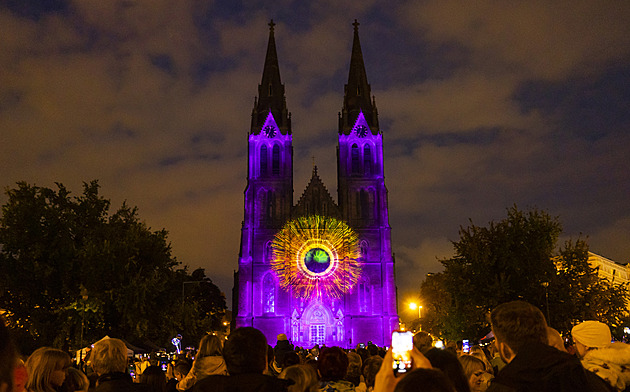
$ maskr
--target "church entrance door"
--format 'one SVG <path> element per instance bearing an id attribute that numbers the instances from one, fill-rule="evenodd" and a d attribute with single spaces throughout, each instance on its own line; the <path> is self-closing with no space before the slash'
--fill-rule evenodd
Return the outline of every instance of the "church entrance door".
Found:
<path id="1" fill-rule="evenodd" d="M 322 345 L 325 341 L 325 336 L 326 338 L 325 332 L 326 328 L 324 324 L 311 324 L 310 329 L 310 340 L 313 345 L 318 344 L 318 345 Z"/>

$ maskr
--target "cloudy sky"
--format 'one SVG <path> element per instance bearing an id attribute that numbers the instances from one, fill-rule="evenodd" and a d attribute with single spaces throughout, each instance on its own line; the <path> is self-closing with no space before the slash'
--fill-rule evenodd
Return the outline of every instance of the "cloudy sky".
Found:
<path id="1" fill-rule="evenodd" d="M 247 133 L 267 46 L 269 20 L 273 18 L 281 73 L 294 130 L 294 202 L 309 181 L 313 155 L 321 177 L 332 195 L 336 196 L 337 114 L 341 109 L 351 50 L 353 19 L 358 19 L 365 65 L 376 101 L 384 137 L 386 184 L 389 190 L 390 218 L 401 302 L 414 296 L 425 274 L 441 270 L 437 259 L 453 255 L 451 240 L 457 240 L 459 225 L 483 224 L 504 218 L 508 207 L 540 208 L 561 219 L 565 238 L 588 237 L 592 251 L 619 262 L 630 262 L 630 1 L 432 1 L 374 0 L 350 2 L 327 0 L 305 1 L 119 0 L 0 0 L 0 185 L 5 189 L 20 181 L 51 187 L 59 181 L 79 195 L 82 182 L 98 178 L 104 195 L 117 207 L 125 200 L 139 208 L 141 218 L 153 229 L 167 228 L 176 258 L 194 268 L 200 265 L 230 298 L 233 272 L 237 266 L 247 164 Z"/>

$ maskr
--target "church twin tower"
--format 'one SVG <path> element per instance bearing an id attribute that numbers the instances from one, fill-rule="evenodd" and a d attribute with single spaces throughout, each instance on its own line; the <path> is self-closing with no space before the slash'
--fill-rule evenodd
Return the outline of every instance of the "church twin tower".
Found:
<path id="1" fill-rule="evenodd" d="M 354 22 L 354 36 L 348 81 L 346 85 L 342 111 L 339 116 L 337 157 L 338 187 L 338 204 L 333 200 L 314 167 L 311 179 L 297 204 L 293 205 L 293 154 L 291 116 L 287 109 L 284 86 L 281 82 L 272 21 L 262 79 L 253 109 L 249 136 L 248 181 L 246 186 L 238 271 L 235 275 L 234 306 L 236 327 L 251 326 L 261 329 L 272 346 L 278 334 L 285 334 L 295 345 L 309 348 L 316 344 L 349 348 L 371 341 L 378 345 L 389 345 L 392 331 L 398 326 L 394 269 L 388 213 L 387 189 L 384 182 L 382 137 L 375 102 L 371 95 L 358 35 L 358 22 Z"/>

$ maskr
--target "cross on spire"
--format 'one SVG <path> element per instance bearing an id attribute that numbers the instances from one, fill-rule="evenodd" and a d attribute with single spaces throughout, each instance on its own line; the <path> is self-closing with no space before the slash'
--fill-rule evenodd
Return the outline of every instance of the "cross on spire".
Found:
<path id="1" fill-rule="evenodd" d="M 272 18 L 269 24 L 268 24 L 270 27 L 270 31 L 273 32 L 274 30 L 274 26 L 276 25 L 273 21 L 273 20 Z"/>
<path id="2" fill-rule="evenodd" d="M 358 19 L 355 19 L 353 24 L 355 32 L 356 31 L 358 31 L 358 26 L 361 24 L 356 20 Z"/>

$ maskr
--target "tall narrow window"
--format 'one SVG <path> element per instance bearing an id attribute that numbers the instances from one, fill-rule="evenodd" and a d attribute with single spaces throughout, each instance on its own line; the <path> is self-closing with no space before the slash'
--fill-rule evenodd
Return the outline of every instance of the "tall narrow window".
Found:
<path id="1" fill-rule="evenodd" d="M 361 257 L 365 260 L 367 259 L 368 251 L 368 246 L 367 241 L 361 241 L 360 245 Z"/>
<path id="2" fill-rule="evenodd" d="M 365 190 L 361 190 L 360 195 L 360 200 L 361 218 L 363 219 L 367 219 L 371 217 L 370 210 L 369 195 L 367 191 Z"/>
<path id="3" fill-rule="evenodd" d="M 273 84 L 269 83 L 268 88 L 269 96 L 273 96 L 273 92 L 272 85 Z"/>
<path id="4" fill-rule="evenodd" d="M 263 144 L 260 150 L 260 175 L 263 176 L 267 176 L 268 160 L 267 146 Z"/>
<path id="5" fill-rule="evenodd" d="M 364 173 L 366 175 L 371 175 L 372 173 L 372 161 L 371 150 L 369 144 L 364 145 L 363 159 Z"/>
<path id="6" fill-rule="evenodd" d="M 273 257 L 273 253 L 272 242 L 270 241 L 266 243 L 264 249 L 264 260 L 266 263 L 270 263 Z"/>
<path id="7" fill-rule="evenodd" d="M 266 274 L 263 280 L 263 313 L 275 313 L 275 287 L 273 279 L 271 274 Z"/>
<path id="8" fill-rule="evenodd" d="M 280 173 L 280 156 L 279 145 L 275 144 L 273 147 L 272 154 L 272 174 L 277 177 Z"/>
<path id="9" fill-rule="evenodd" d="M 275 218 L 276 211 L 275 194 L 273 191 L 269 190 L 267 193 L 266 208 L 266 214 L 267 218 L 271 219 Z"/>
<path id="10" fill-rule="evenodd" d="M 357 145 L 353 144 L 351 148 L 351 170 L 352 174 L 359 174 L 359 150 Z"/>
<path id="11" fill-rule="evenodd" d="M 371 307 L 371 292 L 369 282 L 363 282 L 359 284 L 358 292 L 359 294 L 359 312 L 367 312 Z"/>

